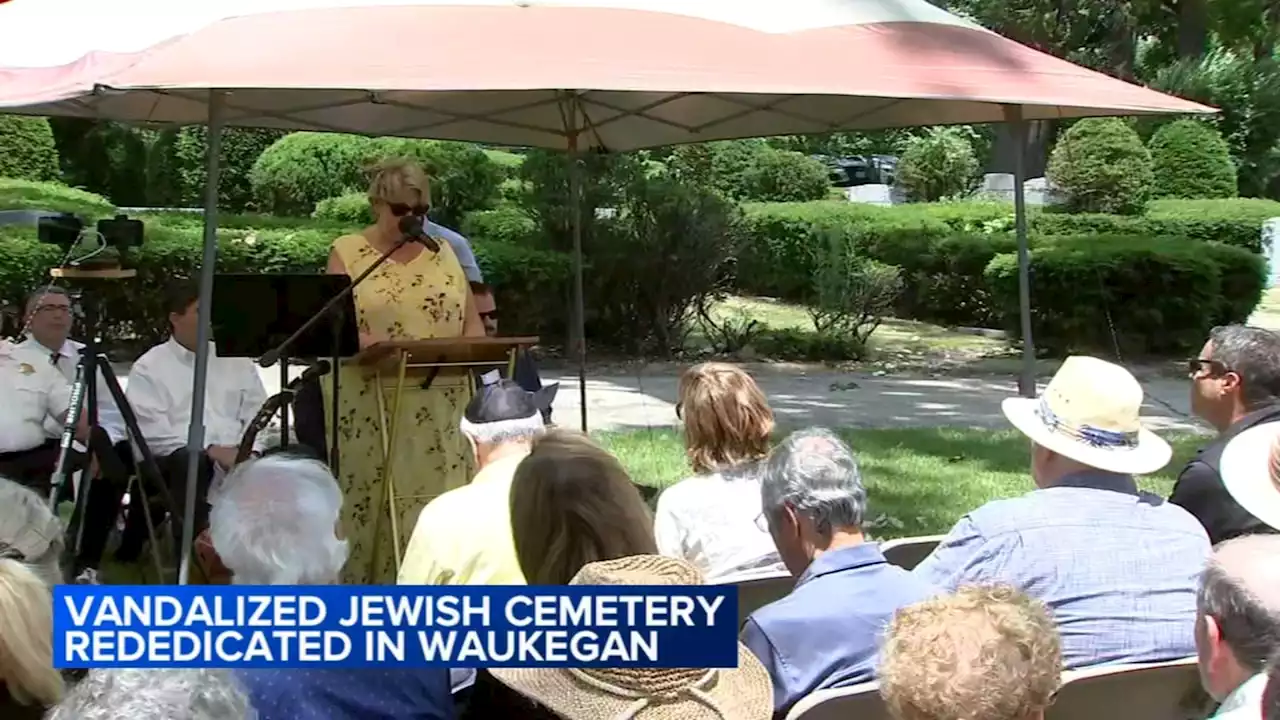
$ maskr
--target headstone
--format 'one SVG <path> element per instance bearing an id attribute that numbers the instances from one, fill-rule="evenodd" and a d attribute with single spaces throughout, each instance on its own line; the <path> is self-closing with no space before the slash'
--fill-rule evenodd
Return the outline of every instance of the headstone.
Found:
<path id="1" fill-rule="evenodd" d="M 1280 247 L 1276 247 L 1280 244 L 1280 216 L 1269 219 L 1263 223 L 1261 234 L 1262 247 L 1267 258 L 1269 268 L 1267 287 L 1273 288 L 1280 284 Z"/>
<path id="2" fill-rule="evenodd" d="M 846 195 L 851 202 L 856 202 L 880 205 L 893 205 L 893 194 L 891 186 L 882 184 L 868 184 L 846 188 Z"/>

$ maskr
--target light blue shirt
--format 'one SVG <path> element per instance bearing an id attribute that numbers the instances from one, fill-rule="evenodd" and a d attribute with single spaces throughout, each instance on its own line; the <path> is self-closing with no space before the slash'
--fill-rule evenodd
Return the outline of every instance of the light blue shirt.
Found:
<path id="1" fill-rule="evenodd" d="M 450 245 L 462 268 L 468 282 L 475 283 L 484 283 L 483 276 L 474 254 L 466 237 L 451 229 L 428 220 L 425 227 L 428 235 L 446 240 Z"/>
<path id="2" fill-rule="evenodd" d="M 889 564 L 876 544 L 866 543 L 824 553 L 811 563 L 788 596 L 754 612 L 746 622 L 740 638 L 768 670 L 773 682 L 775 713 L 784 713 L 800 699 L 818 689 L 844 687 L 874 680 L 878 650 L 884 631 L 897 609 L 927 599 L 937 591 L 907 571 Z"/>
<path id="3" fill-rule="evenodd" d="M 919 578 L 951 591 L 963 584 L 1008 583 L 1045 603 L 1054 615 L 1061 635 L 1064 664 L 1070 669 L 1106 664 L 1163 662 L 1195 655 L 1194 632 L 1198 578 L 1212 550 L 1201 523 L 1183 509 L 1151 494 L 1139 492 L 1132 477 L 1099 472 L 1070 475 L 1049 489 L 1039 489 L 1020 497 L 990 502 L 962 517 L 933 553 L 913 571 Z"/>

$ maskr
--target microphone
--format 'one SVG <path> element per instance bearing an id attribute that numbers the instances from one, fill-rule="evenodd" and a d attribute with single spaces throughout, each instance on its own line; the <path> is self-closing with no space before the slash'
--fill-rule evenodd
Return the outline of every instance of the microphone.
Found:
<path id="1" fill-rule="evenodd" d="M 285 389 L 288 391 L 293 391 L 301 385 L 317 378 L 328 374 L 332 368 L 331 363 L 327 360 L 319 360 L 306 369 L 300 376 L 289 382 Z"/>
<path id="2" fill-rule="evenodd" d="M 424 218 L 416 215 L 407 215 L 399 219 L 398 226 L 405 242 L 419 242 L 425 246 L 433 252 L 439 252 L 439 246 L 435 239 L 429 236 L 425 230 Z"/>

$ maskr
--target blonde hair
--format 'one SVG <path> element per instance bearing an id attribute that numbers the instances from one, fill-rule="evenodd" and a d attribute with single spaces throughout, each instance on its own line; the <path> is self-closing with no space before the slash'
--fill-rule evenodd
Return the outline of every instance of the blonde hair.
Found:
<path id="1" fill-rule="evenodd" d="M 49 586 L 34 572 L 20 561 L 9 558 L 0 558 L 0 642 L 0 680 L 18 703 L 46 706 L 55 705 L 62 697 L 64 686 L 61 675 L 53 666 L 52 639 L 52 596 Z"/>
<path id="2" fill-rule="evenodd" d="M 657 554 L 651 516 L 639 492 L 617 459 L 583 435 L 555 429 L 533 441 L 531 451 L 517 468 L 510 497 L 513 535 L 520 568 L 529 584 L 566 584 L 588 563 L 641 554 Z"/>
<path id="3" fill-rule="evenodd" d="M 401 159 L 381 162 L 372 169 L 368 197 L 371 204 L 384 203 L 388 204 L 399 203 L 413 204 L 419 202 L 430 203 L 430 185 L 428 176 L 421 166 L 411 161 Z"/>
<path id="4" fill-rule="evenodd" d="M 963 586 L 954 594 L 937 597 L 897 611 L 880 654 L 880 692 L 896 720 L 1022 720 L 1048 708 L 1061 683 L 1062 664 L 1059 634 L 1045 606 L 1010 586 Z"/>
<path id="5" fill-rule="evenodd" d="M 760 460 L 768 454 L 774 423 L 773 413 L 764 394 L 749 374 L 735 366 L 722 363 L 705 363 L 690 368 L 680 378 L 678 389 L 680 414 L 683 421 L 687 458 L 696 473 L 708 473 L 727 469 L 745 462 Z"/>

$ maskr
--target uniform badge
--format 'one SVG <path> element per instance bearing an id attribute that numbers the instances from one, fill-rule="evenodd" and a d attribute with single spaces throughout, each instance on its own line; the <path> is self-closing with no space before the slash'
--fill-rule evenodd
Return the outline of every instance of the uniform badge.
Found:
<path id="1" fill-rule="evenodd" d="M 36 372 L 35 367 L 28 363 L 21 363 L 19 367 L 19 371 L 24 375 L 31 375 Z"/>

